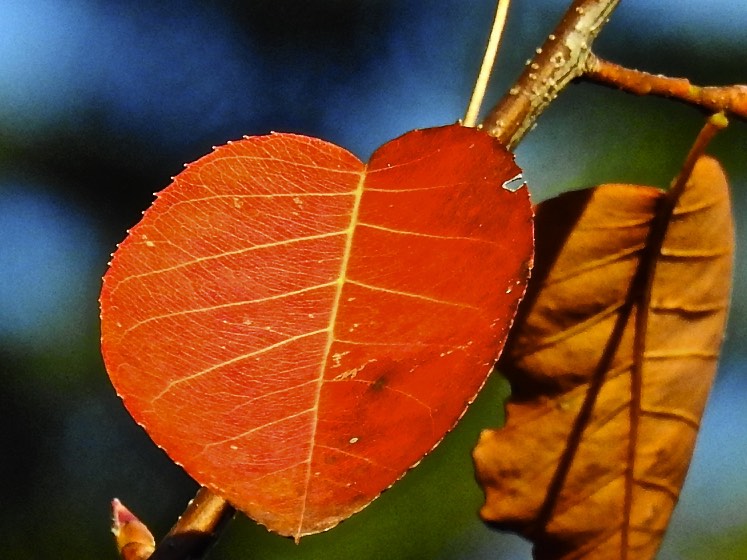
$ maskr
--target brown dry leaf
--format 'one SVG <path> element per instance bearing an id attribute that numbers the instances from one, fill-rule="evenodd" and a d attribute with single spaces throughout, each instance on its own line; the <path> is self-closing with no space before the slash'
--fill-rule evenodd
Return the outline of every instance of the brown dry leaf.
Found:
<path id="1" fill-rule="evenodd" d="M 538 206 L 536 270 L 500 367 L 512 383 L 513 394 L 507 406 L 508 421 L 504 429 L 484 431 L 474 453 L 477 474 L 487 497 L 480 515 L 500 528 L 514 530 L 535 542 L 535 559 L 643 559 L 655 556 L 688 468 L 706 398 L 714 376 L 728 308 L 732 269 L 733 229 L 727 183 L 720 165 L 712 158 L 700 157 L 676 206 L 662 242 L 651 231 L 655 213 L 668 196 L 654 188 L 614 184 L 566 194 Z"/>

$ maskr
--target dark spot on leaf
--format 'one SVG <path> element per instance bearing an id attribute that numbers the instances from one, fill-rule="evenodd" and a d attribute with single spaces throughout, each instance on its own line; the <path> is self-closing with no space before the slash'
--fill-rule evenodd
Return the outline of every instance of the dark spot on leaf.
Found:
<path id="1" fill-rule="evenodd" d="M 378 392 L 382 391 L 388 383 L 388 379 L 386 374 L 382 374 L 371 384 L 370 389 L 371 391 Z"/>

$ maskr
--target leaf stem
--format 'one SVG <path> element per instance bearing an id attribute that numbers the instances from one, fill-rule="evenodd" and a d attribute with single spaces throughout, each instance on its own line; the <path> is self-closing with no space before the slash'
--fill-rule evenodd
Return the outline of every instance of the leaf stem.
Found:
<path id="1" fill-rule="evenodd" d="M 496 59 L 503 31 L 505 27 L 510 0 L 498 0 L 496 12 L 488 42 L 482 63 L 464 119 L 462 124 L 467 127 L 473 127 L 476 125 L 479 112 Z"/>
<path id="2" fill-rule="evenodd" d="M 236 510 L 228 502 L 209 491 L 207 488 L 201 487 L 194 498 L 189 504 L 174 526 L 159 544 L 148 560 L 198 560 L 204 557 L 233 517 Z"/>
<path id="3" fill-rule="evenodd" d="M 673 182 L 668 192 L 668 196 L 672 210 L 682 194 L 691 175 L 694 167 L 699 158 L 704 154 L 705 150 L 717 133 L 728 126 L 728 120 L 723 112 L 720 112 L 710 116 L 696 138 L 687 156 L 680 172 Z"/>
<path id="4" fill-rule="evenodd" d="M 638 70 L 624 67 L 590 54 L 588 59 L 584 77 L 599 83 L 636 95 L 654 95 L 670 98 L 702 108 L 709 112 L 727 111 L 743 119 L 747 119 L 747 85 L 740 85 L 703 87 L 694 85 L 687 79 L 652 74 Z"/>
<path id="5" fill-rule="evenodd" d="M 623 519 L 629 521 L 632 515 L 633 499 L 633 486 L 635 478 L 636 451 L 638 446 L 639 424 L 643 386 L 643 356 L 645 355 L 649 315 L 656 269 L 669 226 L 673 217 L 675 208 L 688 183 L 696 163 L 714 136 L 729 124 L 724 114 L 720 113 L 710 117 L 696 138 L 685 160 L 681 169 L 661 203 L 651 223 L 651 227 L 639 268 L 640 282 L 640 299 L 636 307 L 633 349 L 634 360 L 631 371 L 630 436 L 628 447 L 623 508 Z M 629 533 L 629 526 L 622 533 L 621 549 L 627 554 Z"/>

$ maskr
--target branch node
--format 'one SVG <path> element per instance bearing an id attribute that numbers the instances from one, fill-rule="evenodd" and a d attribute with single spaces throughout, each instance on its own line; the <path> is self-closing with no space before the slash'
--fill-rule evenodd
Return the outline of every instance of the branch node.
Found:
<path id="1" fill-rule="evenodd" d="M 587 67 L 591 44 L 620 0 L 575 0 L 561 21 L 541 46 L 535 50 L 535 56 L 530 60 L 516 83 L 493 109 L 484 121 L 486 131 L 510 148 L 515 147 L 527 132 L 531 130 L 536 119 L 544 110 L 572 80 L 582 75 Z"/>

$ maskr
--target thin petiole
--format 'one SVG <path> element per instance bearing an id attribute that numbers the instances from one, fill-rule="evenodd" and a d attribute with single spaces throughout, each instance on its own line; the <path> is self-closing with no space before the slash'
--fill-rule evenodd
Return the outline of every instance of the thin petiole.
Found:
<path id="1" fill-rule="evenodd" d="M 479 112 L 495 62 L 507 16 L 510 0 L 498 0 L 496 13 L 483 60 L 464 119 L 462 124 L 467 127 L 472 127 L 476 126 Z"/>

